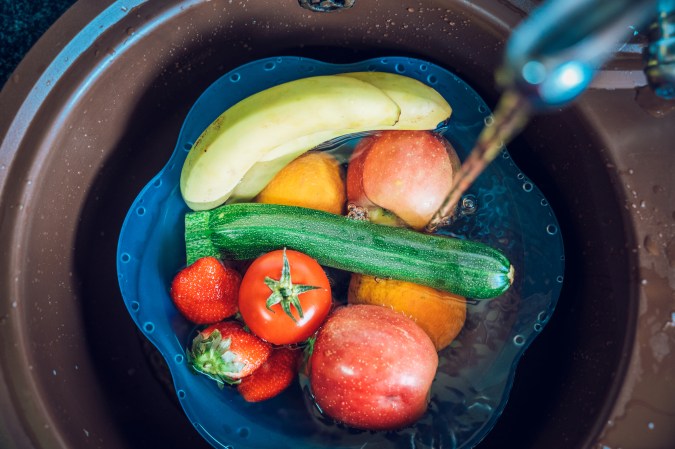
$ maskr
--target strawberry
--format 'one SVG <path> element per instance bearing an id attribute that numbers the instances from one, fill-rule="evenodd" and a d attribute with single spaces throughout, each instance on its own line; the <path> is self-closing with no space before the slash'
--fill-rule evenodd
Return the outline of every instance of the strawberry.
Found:
<path id="1" fill-rule="evenodd" d="M 191 364 L 196 371 L 203 373 L 215 380 L 221 385 L 225 383 L 232 384 L 238 383 L 240 379 L 251 374 L 262 365 L 270 356 L 272 352 L 271 345 L 246 331 L 240 323 L 235 321 L 230 321 L 213 324 L 202 331 L 194 338 L 191 350 L 188 355 Z"/>
<path id="2" fill-rule="evenodd" d="M 209 324 L 218 322 L 235 314 L 238 310 L 238 293 L 241 280 L 241 275 L 235 270 L 225 266 L 217 259 L 212 256 L 199 259 L 189 266 L 180 271 L 173 279 L 170 292 L 172 300 L 180 312 L 189 320 L 197 324 Z"/>
<path id="3" fill-rule="evenodd" d="M 255 402 L 267 400 L 277 395 L 287 388 L 293 380 L 297 372 L 301 351 L 283 347 L 274 350 L 268 360 L 259 368 L 249 376 L 241 380 L 241 383 L 236 387 L 245 400 L 249 402 Z"/>

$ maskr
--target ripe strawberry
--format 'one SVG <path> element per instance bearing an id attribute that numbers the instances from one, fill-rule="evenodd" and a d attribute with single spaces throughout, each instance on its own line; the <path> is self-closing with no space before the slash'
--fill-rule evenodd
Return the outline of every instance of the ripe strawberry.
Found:
<path id="1" fill-rule="evenodd" d="M 235 321 L 229 321 L 214 324 L 203 330 L 194 338 L 189 356 L 190 363 L 196 371 L 203 373 L 215 380 L 220 384 L 226 383 L 230 384 L 237 383 L 242 378 L 251 374 L 262 365 L 270 356 L 272 352 L 271 345 L 246 331 L 241 324 Z"/>
<path id="2" fill-rule="evenodd" d="M 287 388 L 293 380 L 298 370 L 298 363 L 300 359 L 301 351 L 283 347 L 274 350 L 268 360 L 259 368 L 249 376 L 241 380 L 237 388 L 240 393 L 246 401 L 253 402 L 263 401 L 271 398 L 277 395 Z"/>
<path id="3" fill-rule="evenodd" d="M 171 297 L 178 310 L 189 320 L 197 324 L 209 324 L 221 321 L 235 314 L 238 310 L 238 293 L 241 280 L 241 275 L 233 269 L 226 267 L 217 259 L 212 256 L 199 259 L 189 266 L 180 271 L 174 278 L 171 287 Z"/>

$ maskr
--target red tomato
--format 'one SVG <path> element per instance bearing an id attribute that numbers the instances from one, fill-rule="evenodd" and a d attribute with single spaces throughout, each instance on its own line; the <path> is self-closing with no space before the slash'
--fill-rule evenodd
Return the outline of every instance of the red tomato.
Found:
<path id="1" fill-rule="evenodd" d="M 316 260 L 302 253 L 291 250 L 276 250 L 261 256 L 253 262 L 244 275 L 239 289 L 239 309 L 244 322 L 254 334 L 271 343 L 281 345 L 302 342 L 311 336 L 323 322 L 331 309 L 332 299 L 329 281 L 325 273 Z M 288 262 L 289 271 L 287 276 L 283 276 L 284 260 L 284 251 Z M 308 286 L 316 288 L 310 290 Z"/>

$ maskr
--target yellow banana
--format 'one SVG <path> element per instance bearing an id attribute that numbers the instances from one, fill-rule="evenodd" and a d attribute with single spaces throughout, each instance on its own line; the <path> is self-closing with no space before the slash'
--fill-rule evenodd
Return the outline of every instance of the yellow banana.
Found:
<path id="1" fill-rule="evenodd" d="M 340 136 L 354 132 L 354 130 L 344 129 L 334 130 L 323 131 L 299 138 L 276 147 L 248 170 L 238 185 L 236 186 L 231 195 L 231 201 L 247 201 L 255 197 L 274 177 L 277 173 L 292 161 L 309 150 L 324 142 Z"/>
<path id="2" fill-rule="evenodd" d="M 181 192 L 188 206 L 194 210 L 210 209 L 228 201 L 246 201 L 258 194 L 277 172 L 295 158 L 323 142 L 342 135 L 363 131 L 389 129 L 433 129 L 440 122 L 448 118 L 451 112 L 450 106 L 435 90 L 411 78 L 393 74 L 373 72 L 358 72 L 348 74 L 312 77 L 285 83 L 260 92 L 239 102 L 226 111 L 204 131 L 189 153 L 181 174 Z"/>
<path id="3" fill-rule="evenodd" d="M 426 130 L 435 129 L 438 124 L 450 117 L 452 110 L 447 101 L 434 89 L 421 82 L 406 76 L 384 72 L 353 72 L 339 75 L 358 79 L 368 83 L 380 89 L 399 105 L 401 114 L 396 124 L 388 129 L 411 130 Z"/>
<path id="4" fill-rule="evenodd" d="M 204 131 L 188 154 L 181 173 L 180 187 L 182 195 L 188 206 L 194 210 L 210 209 L 224 203 L 249 169 L 271 150 L 280 145 L 320 131 L 349 128 L 376 127 L 394 124 L 400 115 L 400 110 L 396 103 L 380 90 L 368 83 L 348 77 L 330 76 L 318 76 L 293 81 L 272 87 L 246 98 L 225 111 Z"/>

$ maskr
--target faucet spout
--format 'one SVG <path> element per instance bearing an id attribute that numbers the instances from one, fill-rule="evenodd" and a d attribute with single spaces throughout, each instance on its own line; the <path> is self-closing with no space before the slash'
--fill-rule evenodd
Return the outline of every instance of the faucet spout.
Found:
<path id="1" fill-rule="evenodd" d="M 573 100 L 588 87 L 597 69 L 617 51 L 634 29 L 643 25 L 657 14 L 657 0 L 548 0 L 536 9 L 513 33 L 507 45 L 504 63 L 497 73 L 497 82 L 504 88 L 515 91 L 527 99 L 535 111 L 564 106 Z M 675 0 L 666 0 L 671 3 Z"/>

